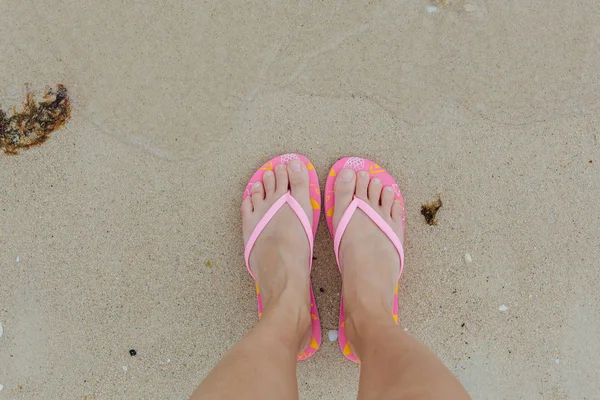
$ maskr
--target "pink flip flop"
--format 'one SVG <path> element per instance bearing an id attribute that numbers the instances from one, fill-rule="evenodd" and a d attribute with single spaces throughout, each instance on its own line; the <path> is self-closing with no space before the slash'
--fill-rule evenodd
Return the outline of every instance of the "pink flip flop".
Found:
<path id="1" fill-rule="evenodd" d="M 394 190 L 395 200 L 402 205 L 402 217 L 403 229 L 405 219 L 403 198 L 398 186 L 392 176 L 376 163 L 362 158 L 354 157 L 346 157 L 336 162 L 331 169 L 326 182 L 325 193 L 325 200 L 326 218 L 329 230 L 334 240 L 334 249 L 339 269 L 339 247 L 342 237 L 349 222 L 355 211 L 359 208 L 381 229 L 395 246 L 400 256 L 400 267 L 399 280 L 404 264 L 404 253 L 401 241 L 391 228 L 369 204 L 355 197 L 344 213 L 335 232 L 333 226 L 333 217 L 335 200 L 334 187 L 336 177 L 342 169 L 352 169 L 357 173 L 362 170 L 369 172 L 371 178 L 376 177 L 382 181 L 382 187 L 391 186 Z M 345 334 L 345 323 L 343 295 L 340 301 L 339 336 L 339 344 L 342 352 L 349 360 L 359 363 L 359 359 L 354 355 Z M 398 324 L 398 283 L 396 283 L 393 310 L 393 319 Z"/>
<path id="2" fill-rule="evenodd" d="M 297 201 L 293 197 L 289 191 L 277 200 L 259 222 L 250 237 L 245 249 L 245 261 L 247 270 L 256 282 L 255 278 L 249 266 L 249 259 L 251 251 L 256 241 L 266 226 L 276 213 L 287 203 L 300 220 L 308 238 L 310 251 L 309 263 L 312 270 L 313 243 L 318 224 L 321 207 L 321 200 L 318 177 L 312 163 L 302 155 L 292 154 L 286 154 L 273 158 L 257 170 L 250 180 L 243 195 L 243 199 L 250 195 L 253 182 L 263 182 L 263 175 L 265 171 L 272 170 L 279 164 L 287 165 L 291 160 L 299 160 L 306 165 L 309 175 L 309 186 L 310 200 L 313 211 L 312 215 L 308 216 Z M 310 293 L 311 307 L 312 335 L 309 343 L 305 350 L 298 356 L 298 360 L 303 360 L 313 355 L 318 349 L 321 343 L 321 331 L 319 318 L 311 283 Z M 259 318 L 261 318 L 263 309 L 262 299 L 258 283 L 256 286 Z M 310 226 L 309 217 L 312 217 L 312 230 Z"/>

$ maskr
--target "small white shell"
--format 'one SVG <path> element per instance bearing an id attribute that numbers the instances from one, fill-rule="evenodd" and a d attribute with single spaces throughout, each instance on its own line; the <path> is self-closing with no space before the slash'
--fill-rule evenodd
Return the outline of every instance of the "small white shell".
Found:
<path id="1" fill-rule="evenodd" d="M 464 256 L 464 259 L 466 263 L 471 263 L 473 261 L 472 256 L 468 253 L 467 252 Z"/>
<path id="2" fill-rule="evenodd" d="M 328 331 L 328 338 L 330 342 L 336 341 L 338 338 L 338 331 L 336 330 L 332 330 Z"/>
<path id="3" fill-rule="evenodd" d="M 510 308 L 506 307 L 508 306 L 502 305 L 499 307 L 499 311 L 506 311 Z"/>

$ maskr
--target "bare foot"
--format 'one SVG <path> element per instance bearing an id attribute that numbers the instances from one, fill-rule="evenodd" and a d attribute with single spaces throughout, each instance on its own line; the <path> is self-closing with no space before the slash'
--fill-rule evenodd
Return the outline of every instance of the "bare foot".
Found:
<path id="1" fill-rule="evenodd" d="M 309 257 L 309 241 L 298 217 L 286 203 L 270 221 L 257 239 L 250 255 L 250 267 L 260 288 L 263 301 L 263 318 L 280 310 L 281 314 L 293 320 L 288 322 L 297 323 L 297 329 L 304 345 L 305 336 L 311 325 L 309 288 L 310 284 Z M 260 220 L 274 203 L 289 190 L 308 215 L 313 216 L 309 193 L 309 176 L 305 164 L 295 159 L 286 166 L 281 164 L 277 165 L 273 171 L 265 171 L 263 178 L 264 185 L 259 182 L 254 184 L 251 190 L 251 195 L 245 198 L 241 206 L 244 244 L 248 242 L 250 236 Z M 313 219 L 309 217 L 311 225 Z"/>
<path id="2" fill-rule="evenodd" d="M 339 253 L 343 282 L 343 294 L 348 336 L 351 343 L 355 333 L 354 324 L 357 320 L 368 321 L 375 316 L 384 316 L 394 325 L 392 317 L 394 295 L 400 264 L 398 252 L 387 236 L 358 208 L 347 226 L 340 244 Z M 368 203 L 392 228 L 403 243 L 404 236 L 402 224 L 402 205 L 394 200 L 394 191 L 392 187 L 383 188 L 379 178 L 370 179 L 370 175 L 365 170 L 355 174 L 353 170 L 343 169 L 335 181 L 335 205 L 333 219 L 334 230 L 354 196 Z"/>

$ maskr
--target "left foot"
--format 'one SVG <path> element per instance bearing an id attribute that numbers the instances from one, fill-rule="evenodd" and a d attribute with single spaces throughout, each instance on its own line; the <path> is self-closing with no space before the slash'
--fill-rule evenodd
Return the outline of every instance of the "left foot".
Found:
<path id="1" fill-rule="evenodd" d="M 249 263 L 261 292 L 263 303 L 263 319 L 272 312 L 280 311 L 282 315 L 292 319 L 291 323 L 297 323 L 298 332 L 303 339 L 311 327 L 309 286 L 310 288 L 309 243 L 299 218 L 286 203 L 268 223 L 256 241 L 251 253 Z M 262 182 L 254 183 L 250 195 L 244 199 L 241 206 L 244 242 L 246 246 L 250 236 L 260 220 L 277 200 L 290 190 L 292 195 L 302 207 L 308 216 L 313 216 L 309 192 L 309 175 L 305 164 L 295 159 L 287 165 L 278 164 L 273 171 L 265 171 Z M 308 218 L 312 226 L 312 217 Z"/>

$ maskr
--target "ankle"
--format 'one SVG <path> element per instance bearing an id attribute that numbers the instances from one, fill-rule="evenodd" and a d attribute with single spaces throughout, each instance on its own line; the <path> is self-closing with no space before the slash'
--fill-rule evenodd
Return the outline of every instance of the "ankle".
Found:
<path id="1" fill-rule="evenodd" d="M 367 280 L 363 280 L 361 284 L 358 284 L 358 279 L 344 279 L 343 294 L 345 310 L 347 315 L 352 315 L 361 320 L 370 320 L 379 316 L 386 316 L 391 318 L 393 310 L 394 295 L 393 294 L 394 289 L 391 286 L 383 288 L 382 285 L 374 285 Z M 387 291 L 390 294 L 384 295 Z"/>
<path id="2" fill-rule="evenodd" d="M 347 312 L 355 312 L 359 315 L 363 315 L 368 316 L 378 312 L 382 312 L 391 317 L 395 297 L 394 295 L 397 282 L 389 277 L 397 276 L 398 266 L 392 262 L 371 257 L 369 260 L 359 260 L 358 257 L 350 258 L 352 264 L 344 264 L 342 260 L 342 269 L 343 291 L 344 302 Z"/>
<path id="3" fill-rule="evenodd" d="M 298 299 L 302 298 L 299 294 L 291 290 L 283 291 L 280 296 L 271 299 L 268 304 L 265 304 L 261 321 L 271 326 L 278 332 L 277 337 L 284 344 L 292 348 L 300 347 L 304 346 L 305 336 L 311 325 L 310 304 L 310 300 L 303 301 Z"/>
<path id="4" fill-rule="evenodd" d="M 285 317 L 286 319 L 302 321 L 306 319 L 310 320 L 310 302 L 308 294 L 309 289 L 298 286 L 287 287 L 273 296 L 266 299 L 263 296 L 263 315 L 275 314 L 279 317 Z"/>
<path id="5" fill-rule="evenodd" d="M 301 328 L 306 324 L 310 324 L 310 299 L 309 295 L 310 283 L 308 276 L 304 277 L 299 274 L 299 276 L 286 277 L 279 280 L 279 282 L 270 281 L 268 287 L 262 290 L 263 304 L 263 316 L 271 314 L 291 325 Z"/>
<path id="6" fill-rule="evenodd" d="M 345 328 L 348 339 L 352 345 L 359 354 L 363 352 L 364 348 L 363 344 L 378 342 L 378 339 L 374 339 L 381 335 L 381 333 L 390 329 L 398 329 L 394 321 L 391 312 L 384 307 L 374 307 L 369 309 L 364 308 L 351 310 L 346 309 L 345 322 Z"/>

